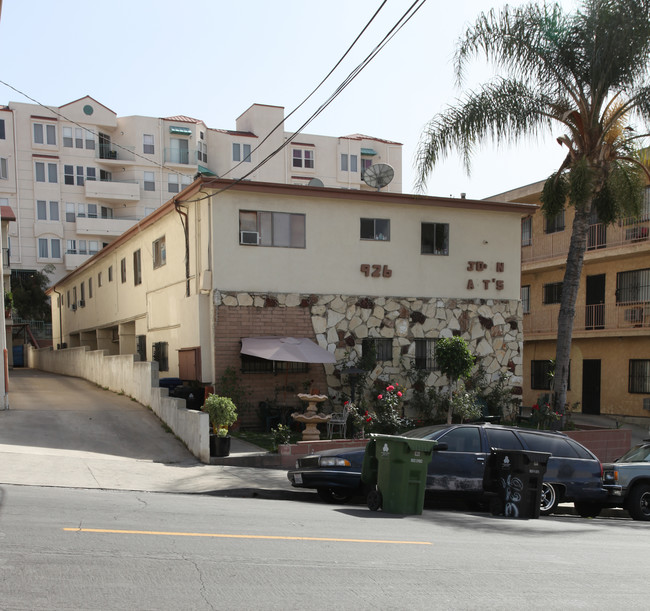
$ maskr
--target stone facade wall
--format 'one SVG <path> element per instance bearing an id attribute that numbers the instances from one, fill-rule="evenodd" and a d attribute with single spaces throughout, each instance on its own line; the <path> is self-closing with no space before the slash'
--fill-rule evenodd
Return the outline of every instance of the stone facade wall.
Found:
<path id="1" fill-rule="evenodd" d="M 370 375 L 370 380 L 381 379 L 408 386 L 406 372 L 415 360 L 415 339 L 433 339 L 457 335 L 464 338 L 492 381 L 496 381 L 502 373 L 511 373 L 510 384 L 521 394 L 523 367 L 522 357 L 523 335 L 521 302 L 517 300 L 429 298 L 394 298 L 333 295 L 269 294 L 215 292 L 215 301 L 218 321 L 216 325 L 217 363 L 222 362 L 227 351 L 232 365 L 240 349 L 235 344 L 241 337 L 259 335 L 299 335 L 313 339 L 336 356 L 337 364 L 312 366 L 314 371 L 323 366 L 326 377 L 326 388 L 318 387 L 335 400 L 343 389 L 340 370 L 357 363 L 360 357 L 363 338 L 387 338 L 393 341 L 393 361 L 380 361 Z M 445 386 L 448 380 L 438 372 L 432 370 L 426 379 L 427 386 Z M 311 323 L 308 329 L 303 325 L 308 319 Z M 262 379 L 250 383 L 258 386 Z M 228 337 L 220 335 L 227 330 Z"/>

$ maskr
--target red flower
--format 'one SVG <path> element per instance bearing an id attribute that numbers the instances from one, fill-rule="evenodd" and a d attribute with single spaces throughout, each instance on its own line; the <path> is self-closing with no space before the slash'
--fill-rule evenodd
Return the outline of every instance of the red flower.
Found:
<path id="1" fill-rule="evenodd" d="M 383 397 L 380 393 L 377 398 L 379 399 L 377 400 L 382 400 Z"/>
<path id="2" fill-rule="evenodd" d="M 345 401 L 343 405 L 345 406 L 348 405 L 349 401 Z"/>
<path id="3" fill-rule="evenodd" d="M 539 406 L 538 404 L 534 404 L 532 407 L 533 410 L 539 410 Z"/>
<path id="4" fill-rule="evenodd" d="M 368 423 L 370 423 L 372 420 L 372 418 L 368 416 L 365 421 Z"/>
<path id="5" fill-rule="evenodd" d="M 390 385 L 385 389 L 389 392 L 391 392 L 395 390 L 395 387 L 392 385 Z"/>
<path id="6" fill-rule="evenodd" d="M 397 394 L 399 397 L 402 397 L 402 395 L 401 391 L 398 391 Z"/>

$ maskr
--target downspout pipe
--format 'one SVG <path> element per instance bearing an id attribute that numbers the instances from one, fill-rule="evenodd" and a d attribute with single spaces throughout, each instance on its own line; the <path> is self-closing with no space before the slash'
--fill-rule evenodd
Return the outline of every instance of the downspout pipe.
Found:
<path id="1" fill-rule="evenodd" d="M 183 227 L 185 243 L 185 267 L 186 289 L 186 297 L 190 297 L 190 270 L 189 247 L 189 237 L 188 216 L 187 212 L 183 210 L 179 202 L 174 198 L 174 203 L 175 209 L 181 218 L 181 223 Z"/>

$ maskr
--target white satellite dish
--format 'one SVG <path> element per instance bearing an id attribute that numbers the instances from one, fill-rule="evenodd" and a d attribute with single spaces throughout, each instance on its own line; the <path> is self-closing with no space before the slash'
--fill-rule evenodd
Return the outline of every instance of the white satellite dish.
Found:
<path id="1" fill-rule="evenodd" d="M 313 178 L 308 182 L 308 186 L 313 187 L 324 187 L 324 184 L 322 180 L 318 178 Z"/>
<path id="2" fill-rule="evenodd" d="M 364 173 L 363 180 L 369 186 L 379 190 L 389 184 L 394 179 L 394 170 L 389 164 L 374 164 L 367 168 Z"/>

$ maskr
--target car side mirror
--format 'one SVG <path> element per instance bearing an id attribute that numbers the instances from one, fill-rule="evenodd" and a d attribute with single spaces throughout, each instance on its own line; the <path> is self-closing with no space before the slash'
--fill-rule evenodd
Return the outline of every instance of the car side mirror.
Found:
<path id="1" fill-rule="evenodd" d="M 448 449 L 448 444 L 443 442 L 439 442 L 433 449 L 435 451 L 443 451 Z"/>

